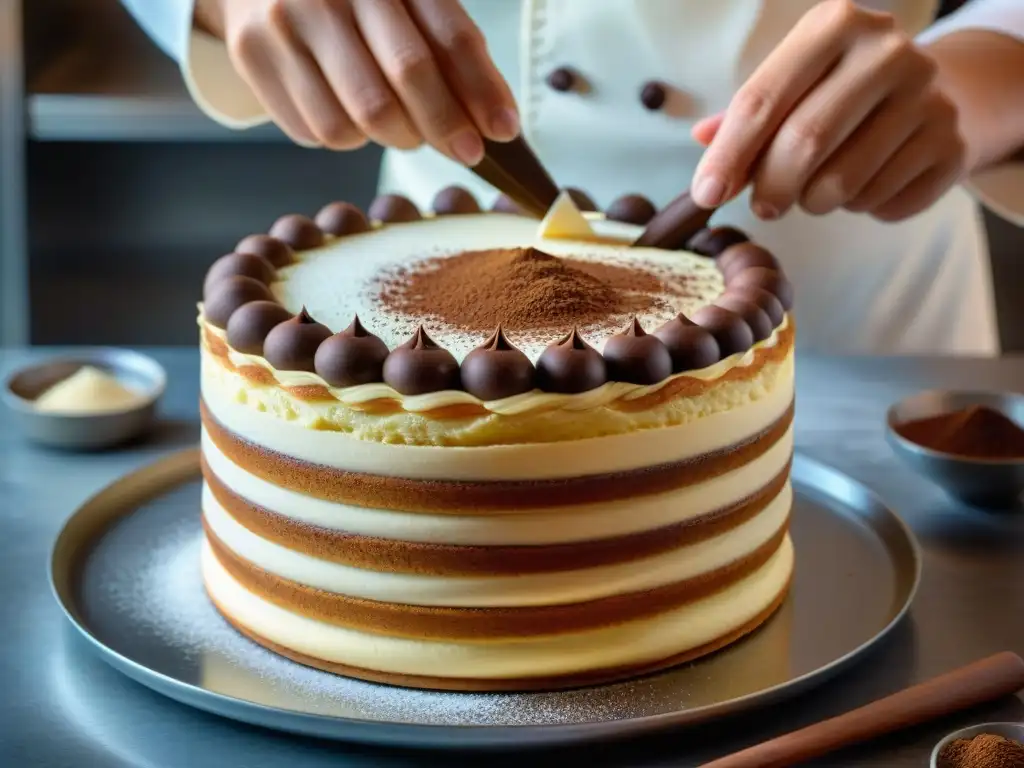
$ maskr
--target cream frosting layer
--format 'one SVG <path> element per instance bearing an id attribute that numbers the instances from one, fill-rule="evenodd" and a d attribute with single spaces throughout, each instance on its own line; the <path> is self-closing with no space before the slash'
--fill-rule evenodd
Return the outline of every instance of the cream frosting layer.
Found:
<path id="1" fill-rule="evenodd" d="M 546 393 L 538 390 L 498 400 L 483 401 L 465 391 L 449 390 L 412 396 L 403 395 L 382 382 L 342 388 L 332 387 L 315 372 L 276 370 L 264 357 L 239 352 L 228 346 L 228 361 L 236 367 L 255 366 L 270 372 L 282 387 L 322 386 L 342 405 L 359 405 L 387 398 L 401 403 L 402 409 L 411 413 L 421 413 L 458 405 L 481 405 L 494 414 L 509 416 L 544 410 L 586 411 L 605 406 L 617 400 L 631 401 L 654 394 L 680 379 L 691 379 L 704 382 L 715 381 L 736 368 L 746 368 L 754 364 L 759 351 L 773 348 L 778 345 L 781 334 L 789 330 L 790 320 L 788 314 L 770 336 L 745 352 L 733 354 L 704 369 L 677 373 L 653 385 L 641 385 L 622 382 L 608 382 L 588 392 L 573 394 Z M 310 409 L 324 419 L 327 410 L 337 404 L 307 403 L 289 396 L 295 410 Z M 226 333 L 199 317 L 200 327 L 227 344 Z M 230 387 L 231 377 L 242 378 L 225 371 L 222 386 Z M 237 386 L 254 386 L 243 379 Z M 211 357 L 204 348 L 204 358 Z M 215 360 L 205 361 L 216 365 Z"/>
<path id="2" fill-rule="evenodd" d="M 381 276 L 397 268 L 406 268 L 418 261 L 462 253 L 506 248 L 535 247 L 549 254 L 593 262 L 648 268 L 671 287 L 663 296 L 665 306 L 641 314 L 638 319 L 648 330 L 673 318 L 679 311 L 688 315 L 717 298 L 725 287 L 714 261 L 689 252 L 630 247 L 641 229 L 594 217 L 593 225 L 597 235 L 618 240 L 613 243 L 540 237 L 536 220 L 503 214 L 429 218 L 415 222 L 390 224 L 370 232 L 337 238 L 318 249 L 300 252 L 297 263 L 281 269 L 272 290 L 280 302 L 293 313 L 305 307 L 313 317 L 336 332 L 348 326 L 354 315 L 358 315 L 366 328 L 382 338 L 391 349 L 407 340 L 422 321 L 427 323 L 430 336 L 460 360 L 493 330 L 470 334 L 435 319 L 403 315 L 383 307 L 377 298 Z M 507 331 L 508 338 L 535 361 L 546 346 L 572 329 L 560 327 L 526 333 Z M 611 315 L 602 322 L 580 329 L 600 350 L 608 334 L 607 325 L 624 326 L 631 317 Z"/>
<path id="3" fill-rule="evenodd" d="M 308 496 L 276 485 L 247 472 L 225 456 L 204 432 L 201 450 L 210 469 L 227 488 L 256 505 L 305 524 L 365 536 L 417 542 L 456 545 L 509 546 L 555 544 L 620 536 L 680 523 L 728 507 L 756 493 L 785 470 L 793 451 L 793 428 L 763 454 L 735 470 L 671 492 L 638 496 L 625 503 L 620 501 L 530 510 L 530 512 L 460 516 L 400 512 L 341 504 Z"/>
<path id="4" fill-rule="evenodd" d="M 554 479 L 625 471 L 686 460 L 742 443 L 781 419 L 792 404 L 794 393 L 792 360 L 788 362 L 775 385 L 760 397 L 743 405 L 709 413 L 682 424 L 568 441 L 466 447 L 446 445 L 405 445 L 358 438 L 342 432 L 317 430 L 298 416 L 290 422 L 237 401 L 209 375 L 209 365 L 203 365 L 202 395 L 210 411 L 219 423 L 239 437 L 295 459 L 349 471 L 408 478 L 473 481 Z"/>
<path id="5" fill-rule="evenodd" d="M 386 602 L 427 606 L 474 607 L 503 607 L 556 605 L 588 601 L 619 594 L 638 592 L 690 579 L 725 566 L 754 552 L 787 524 L 793 497 L 789 483 L 762 511 L 744 523 L 717 536 L 661 554 L 624 563 L 570 571 L 509 576 L 444 576 L 370 571 L 319 559 L 287 548 L 263 538 L 238 523 L 219 504 L 204 484 L 202 500 L 204 517 L 214 535 L 241 558 L 273 574 L 310 587 L 354 597 Z"/>
<path id="6" fill-rule="evenodd" d="M 487 679 L 545 677 L 659 661 L 707 644 L 741 627 L 769 608 L 788 584 L 795 563 L 791 539 L 787 536 L 775 554 L 758 570 L 713 595 L 659 615 L 595 630 L 506 641 L 451 642 L 391 637 L 326 624 L 286 610 L 253 595 L 226 572 L 204 541 L 202 560 L 204 580 L 212 597 L 240 623 L 269 641 L 317 659 L 389 673 Z"/>

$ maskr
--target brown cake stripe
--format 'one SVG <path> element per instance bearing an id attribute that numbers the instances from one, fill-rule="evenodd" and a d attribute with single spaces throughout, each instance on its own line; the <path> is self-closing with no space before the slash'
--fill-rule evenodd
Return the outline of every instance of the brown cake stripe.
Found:
<path id="1" fill-rule="evenodd" d="M 577 570 L 645 558 L 717 536 L 746 522 L 763 510 L 781 491 L 788 479 L 790 463 L 768 483 L 755 493 L 728 506 L 683 522 L 632 534 L 558 544 L 509 546 L 451 545 L 407 541 L 359 535 L 297 521 L 253 503 L 226 487 L 203 459 L 203 474 L 214 498 L 233 519 L 256 535 L 292 550 L 323 560 L 380 572 L 459 576 L 475 575 L 489 576 Z"/>
<path id="2" fill-rule="evenodd" d="M 229 574 L 250 592 L 290 612 L 330 624 L 382 635 L 420 639 L 473 641 L 561 634 L 596 629 L 657 615 L 707 597 L 735 583 L 763 566 L 783 543 L 788 527 L 788 520 L 777 533 L 753 552 L 720 568 L 683 581 L 648 590 L 566 605 L 519 607 L 469 608 L 422 606 L 391 603 L 355 598 L 306 586 L 270 573 L 241 558 L 216 537 L 204 520 L 204 528 L 214 555 Z"/>
<path id="3" fill-rule="evenodd" d="M 499 481 L 477 482 L 412 479 L 352 472 L 300 460 L 252 443 L 236 435 L 220 424 L 201 399 L 200 406 L 201 420 L 209 437 L 217 448 L 235 464 L 251 474 L 277 486 L 332 502 L 381 509 L 442 514 L 479 514 L 491 511 L 524 511 L 530 509 L 588 504 L 660 493 L 695 484 L 737 469 L 764 454 L 785 435 L 793 419 L 793 403 L 778 420 L 762 432 L 739 444 L 681 461 L 623 472 L 539 481 Z"/>
<path id="4" fill-rule="evenodd" d="M 607 407 L 626 412 L 636 412 L 654 408 L 678 397 L 696 397 L 723 383 L 750 380 L 759 374 L 764 365 L 781 362 L 792 351 L 795 335 L 795 323 L 791 314 L 787 327 L 778 331 L 777 344 L 755 349 L 753 364 L 732 367 L 714 379 L 703 379 L 685 376 L 674 379 L 655 392 L 629 400 L 622 398 L 612 401 Z M 254 364 L 237 366 L 229 360 L 227 343 L 204 325 L 201 336 L 205 349 L 227 369 L 258 385 L 276 387 L 298 399 L 308 402 L 337 402 L 337 398 L 324 385 L 308 385 L 289 387 L 280 384 L 269 369 Z M 419 416 L 436 420 L 465 419 L 491 415 L 491 411 L 476 403 L 462 403 L 415 413 Z M 403 412 L 401 401 L 391 398 L 382 398 L 362 403 L 349 403 L 346 407 L 363 412 L 382 415 Z"/>
<path id="5" fill-rule="evenodd" d="M 637 664 L 556 676 L 493 679 L 448 677 L 391 673 L 348 665 L 316 658 L 273 642 L 248 627 L 232 615 L 230 610 L 207 591 L 212 603 L 231 626 L 243 635 L 265 648 L 305 666 L 352 678 L 407 688 L 469 692 L 506 692 L 553 691 L 607 684 L 630 679 L 669 669 L 711 654 L 737 641 L 761 627 L 785 603 L 792 581 L 792 577 L 769 606 L 752 620 L 708 643 L 664 659 Z"/>

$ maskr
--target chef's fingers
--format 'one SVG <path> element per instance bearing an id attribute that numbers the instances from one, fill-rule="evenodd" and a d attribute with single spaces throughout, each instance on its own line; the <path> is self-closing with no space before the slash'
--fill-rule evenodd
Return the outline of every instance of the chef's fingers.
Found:
<path id="1" fill-rule="evenodd" d="M 734 197 L 748 182 L 752 166 L 784 119 L 809 90 L 840 60 L 855 30 L 852 3 L 829 1 L 818 4 L 802 17 L 780 44 L 774 49 L 740 88 L 731 101 L 717 134 L 698 165 L 691 193 L 695 202 L 704 207 L 715 207 Z"/>
<path id="2" fill-rule="evenodd" d="M 930 207 L 958 181 L 962 173 L 962 163 L 957 160 L 947 160 L 932 167 L 915 179 L 891 198 L 870 212 L 877 219 L 887 222 L 895 222 L 914 216 Z"/>
<path id="3" fill-rule="evenodd" d="M 934 124 L 923 124 L 904 144 L 884 166 L 852 200 L 845 205 L 846 209 L 855 212 L 872 212 L 876 210 L 937 164 L 962 163 L 964 149 L 962 140 L 956 132 L 948 132 L 943 126 Z"/>
<path id="4" fill-rule="evenodd" d="M 483 136 L 498 141 L 509 141 L 518 135 L 520 127 L 518 111 L 510 88 L 490 57 L 484 36 L 457 0 L 406 0 L 409 12 L 430 46 L 448 84 L 469 114 Z"/>
<path id="5" fill-rule="evenodd" d="M 279 53 L 262 20 L 253 15 L 239 20 L 228 27 L 225 34 L 229 56 L 235 69 L 250 88 L 259 102 L 282 131 L 296 143 L 309 147 L 317 146 L 319 142 L 298 109 L 280 70 Z"/>
<path id="6" fill-rule="evenodd" d="M 299 114 L 321 145 L 332 149 L 347 150 L 363 146 L 367 141 L 365 134 L 359 130 L 342 105 L 309 48 L 301 27 L 294 25 L 286 5 L 271 5 L 268 10 L 266 30 L 273 50 L 277 69 Z"/>
<path id="7" fill-rule="evenodd" d="M 713 140 L 721 126 L 724 115 L 724 111 L 699 120 L 691 129 L 691 136 L 701 145 L 707 147 Z"/>
<path id="8" fill-rule="evenodd" d="M 752 205 L 754 211 L 761 219 L 773 219 L 782 215 L 795 204 L 812 176 L 855 131 L 892 93 L 906 86 L 911 90 L 924 91 L 934 74 L 935 66 L 931 59 L 919 53 L 909 38 L 897 33 L 878 35 L 867 35 L 854 42 L 839 65 L 794 108 L 771 138 L 754 171 Z"/>
<path id="9" fill-rule="evenodd" d="M 871 180 L 878 174 L 923 122 L 941 118 L 941 112 L 950 106 L 948 101 L 937 103 L 921 94 L 904 89 L 894 93 L 870 116 L 856 130 L 816 173 L 803 192 L 800 203 L 805 210 L 814 215 L 823 215 L 841 208 L 860 194 Z"/>
<path id="10" fill-rule="evenodd" d="M 350 0 L 356 22 L 367 45 L 390 84 L 399 97 L 420 134 L 438 150 L 464 165 L 475 165 L 482 159 L 484 152 L 483 142 L 479 132 L 447 84 L 430 47 L 409 15 L 401 0 Z"/>
<path id="11" fill-rule="evenodd" d="M 360 133 L 379 144 L 404 149 L 412 149 L 422 144 L 423 139 L 406 112 L 401 102 L 382 72 L 355 25 L 354 15 L 348 2 L 339 1 L 332 3 L 315 3 L 303 8 L 303 13 L 293 13 L 293 27 L 314 56 L 333 93 L 326 100 L 340 104 L 347 117 Z"/>

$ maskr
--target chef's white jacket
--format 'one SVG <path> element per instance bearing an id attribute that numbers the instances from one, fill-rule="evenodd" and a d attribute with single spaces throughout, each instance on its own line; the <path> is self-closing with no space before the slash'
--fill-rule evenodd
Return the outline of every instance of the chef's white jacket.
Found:
<path id="1" fill-rule="evenodd" d="M 624 193 L 637 192 L 662 205 L 687 187 L 702 151 L 689 134 L 698 119 L 724 109 L 734 91 L 816 0 L 462 0 L 465 7 L 483 31 L 495 61 L 511 85 L 520 107 L 524 133 L 560 185 L 579 187 L 603 207 Z M 1024 219 L 1024 166 L 1006 164 L 952 190 L 926 212 L 902 223 L 888 224 L 842 211 L 816 218 L 795 209 L 776 222 L 763 222 L 751 215 L 745 195 L 723 208 L 714 220 L 736 225 L 777 253 L 796 287 L 799 346 L 817 351 L 880 354 L 994 354 L 999 352 L 990 271 L 978 199 L 1005 217 Z M 146 31 L 180 64 L 186 83 L 197 104 L 218 122 L 240 130 L 267 122 L 269 118 L 242 79 L 235 74 L 222 43 L 192 28 L 193 0 L 122 0 Z M 1024 0 L 975 0 L 934 25 L 937 0 L 871 0 L 862 4 L 892 13 L 907 32 L 926 40 L 962 28 L 994 29 L 1024 39 Z M 463 184 L 487 203 L 498 194 L 466 170 L 429 148 L 406 152 L 386 151 L 379 185 L 382 192 L 400 192 L 425 208 L 438 190 L 450 184 Z M 561 93 L 547 85 L 547 75 L 557 67 L 570 67 L 588 87 Z M 639 94 L 647 82 L 665 83 L 670 95 L 668 107 L 653 112 L 642 105 Z"/>

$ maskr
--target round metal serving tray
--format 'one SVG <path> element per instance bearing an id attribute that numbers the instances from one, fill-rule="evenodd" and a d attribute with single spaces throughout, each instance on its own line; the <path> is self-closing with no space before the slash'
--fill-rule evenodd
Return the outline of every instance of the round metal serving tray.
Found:
<path id="1" fill-rule="evenodd" d="M 388 746 L 474 748 L 559 744 L 631 735 L 706 720 L 776 701 L 826 681 L 878 643 L 908 611 L 920 578 L 921 554 L 910 530 L 870 490 L 837 471 L 797 454 L 792 472 L 795 498 L 791 530 L 797 553 L 795 582 L 788 600 L 764 626 L 744 640 L 695 663 L 623 683 L 562 692 L 493 694 L 418 691 L 357 681 L 304 667 L 263 649 L 234 631 L 211 606 L 202 585 L 199 563 L 201 535 L 199 453 L 192 449 L 166 458 L 116 482 L 88 501 L 67 521 L 54 546 L 51 561 L 52 589 L 72 625 L 109 664 L 148 687 L 186 704 L 236 720 L 291 732 Z"/>

